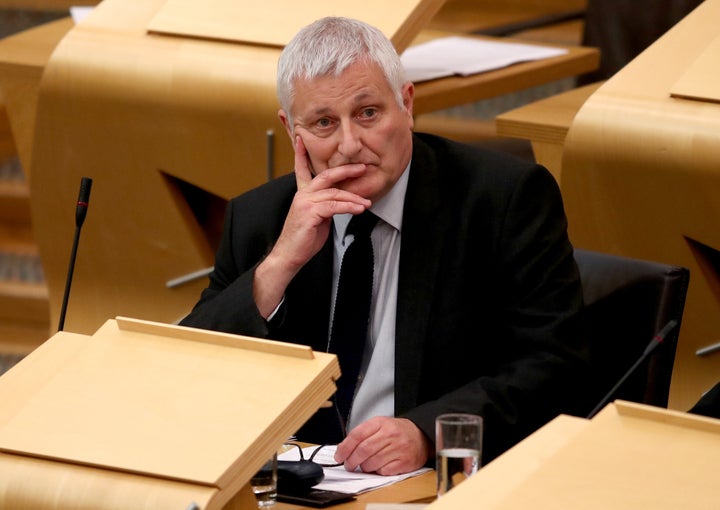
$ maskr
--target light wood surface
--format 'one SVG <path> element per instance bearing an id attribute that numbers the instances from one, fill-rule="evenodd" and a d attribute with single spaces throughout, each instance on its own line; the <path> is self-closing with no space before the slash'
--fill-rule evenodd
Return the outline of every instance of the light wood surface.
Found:
<path id="1" fill-rule="evenodd" d="M 0 452 L 0 507 L 27 510 L 65 510 L 81 508 L 92 508 L 96 510 L 175 510 L 188 508 L 193 502 L 206 509 L 218 492 L 218 488 L 147 477 L 77 465 L 51 462 L 24 456 Z M 249 510 L 254 510 L 253 506 L 245 506 Z"/>
<path id="2" fill-rule="evenodd" d="M 585 101 L 568 132 L 562 164 L 562 190 L 570 225 L 571 240 L 578 247 L 682 265 L 690 269 L 690 281 L 675 362 L 669 404 L 672 409 L 687 410 L 720 378 L 720 354 L 697 356 L 695 351 L 720 340 L 720 200 L 720 153 L 717 149 L 720 130 L 720 103 L 672 97 L 676 85 L 691 72 L 703 83 L 717 83 L 720 58 L 716 20 L 720 18 L 720 0 L 707 0 L 609 80 Z M 695 64 L 709 61 L 710 65 L 700 73 Z M 713 79 L 704 82 L 706 74 Z"/>
<path id="3" fill-rule="evenodd" d="M 45 33 L 32 72 L 43 76 L 37 108 L 25 106 L 34 122 L 33 130 L 21 133 L 33 156 L 24 153 L 23 165 L 30 169 L 33 223 L 49 291 L 51 323 L 57 325 L 74 227 L 74 208 L 81 176 L 94 178 L 91 200 L 80 243 L 65 329 L 89 334 L 108 318 L 123 315 L 163 322 L 177 322 L 196 301 L 207 280 L 202 278 L 171 289 L 166 282 L 212 266 L 224 201 L 267 180 L 268 132 L 272 132 L 273 176 L 292 169 L 292 149 L 276 116 L 275 67 L 279 52 L 276 48 L 147 34 L 147 26 L 165 3 L 161 0 L 105 0 L 79 26 L 55 25 L 66 30 L 50 45 Z M 467 78 L 449 78 L 418 84 L 415 105 L 417 114 L 513 91 L 590 70 L 598 64 L 597 50 L 571 48 L 567 56 L 517 66 Z M 184 193 L 186 182 L 208 198 L 192 203 Z M 38 42 L 22 33 L 15 43 L 33 50 Z M 442 34 L 424 32 L 414 40 L 418 41 Z"/>
<path id="4" fill-rule="evenodd" d="M 435 17 L 431 20 L 429 28 L 443 30 L 451 30 L 463 32 L 471 32 L 495 27 L 512 25 L 569 11 L 582 9 L 586 7 L 587 0 L 447 0 Z"/>
<path id="5" fill-rule="evenodd" d="M 468 501 L 472 501 L 472 508 L 492 509 L 521 486 L 522 482 L 543 467 L 546 462 L 560 449 L 572 441 L 590 422 L 579 418 L 561 415 L 478 471 L 474 477 L 455 488 L 428 509 L 440 508 L 445 509 L 470 508 Z"/>
<path id="6" fill-rule="evenodd" d="M 20 33 L 6 38 L 0 41 L 0 84 L 18 154 L 27 177 L 32 166 L 31 158 L 40 81 L 45 67 L 55 47 L 73 25 L 71 18 L 65 18 Z"/>
<path id="7" fill-rule="evenodd" d="M 284 15 L 268 17 L 268 3 L 241 2 L 222 0 L 206 0 L 201 9 L 195 0 L 167 0 L 150 22 L 147 28 L 153 32 L 268 45 L 284 47 L 301 28 L 324 16 L 337 15 L 363 20 L 378 28 L 392 40 L 398 51 L 403 51 L 443 4 L 445 0 L 395 0 L 389 3 L 384 0 L 366 0 L 362 2 L 335 3 L 331 13 L 325 0 L 306 0 L 301 3 L 290 0 L 275 0 L 272 5 L 273 10 Z"/>
<path id="8" fill-rule="evenodd" d="M 720 35 L 708 44 L 699 57 L 694 61 L 671 89 L 671 95 L 675 97 L 693 99 L 706 102 L 720 103 L 720 75 L 717 71 L 718 55 L 720 55 Z"/>
<path id="9" fill-rule="evenodd" d="M 66 10 L 73 6 L 77 6 L 81 5 L 86 6 L 93 6 L 100 2 L 97 0 L 0 0 L 0 8 L 35 10 L 58 11 Z"/>
<path id="10" fill-rule="evenodd" d="M 602 83 L 594 83 L 565 92 L 518 108 L 501 114 L 496 117 L 495 122 L 498 136 L 503 136 L 530 140 L 536 161 L 549 169 L 559 183 L 561 179 L 561 167 L 565 138 L 570 127 L 578 111 L 584 102 L 599 88 Z"/>
<path id="11" fill-rule="evenodd" d="M 704 509 L 714 508 L 720 496 L 720 487 L 716 482 L 716 464 L 720 449 L 720 421 L 641 405 L 619 401 L 610 405 L 590 421 L 559 417 L 522 442 L 442 498 L 428 506 L 426 510 L 446 510 L 462 508 L 481 508 L 485 510 L 518 510 L 531 508 L 545 510 L 564 508 L 635 510 L 640 508 L 671 509 L 683 508 Z M 550 443 L 541 444 L 546 437 Z"/>
<path id="12" fill-rule="evenodd" d="M 335 355 L 313 352 L 299 346 L 124 318 L 107 321 L 92 337 L 60 331 L 0 378 L 0 469 L 12 474 L 2 480 L 10 486 L 27 479 L 4 498 L 10 508 L 28 495 L 22 491 L 34 490 L 46 497 L 54 494 L 62 508 L 75 508 L 70 501 L 80 501 L 95 508 L 103 508 L 102 490 L 116 481 L 132 494 L 122 500 L 128 509 L 134 507 L 133 501 L 144 501 L 155 488 L 173 501 L 196 492 L 207 500 L 203 508 L 221 508 L 236 495 L 270 455 L 312 415 L 335 391 L 334 381 L 341 375 Z M 58 478 L 65 465 L 72 481 L 61 485 Z M 38 476 L 21 476 L 25 471 L 32 472 L 37 466 Z M 23 471 L 13 472 L 13 463 L 23 466 Z M 44 459 L 40 466 L 27 458 Z M 94 489 L 84 494 L 84 485 Z M 311 355 L 297 355 L 301 349 Z"/>

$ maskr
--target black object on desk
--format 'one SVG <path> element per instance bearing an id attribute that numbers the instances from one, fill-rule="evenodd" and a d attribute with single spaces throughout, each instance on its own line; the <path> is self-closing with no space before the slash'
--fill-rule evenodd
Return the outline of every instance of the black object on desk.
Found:
<path id="1" fill-rule="evenodd" d="M 301 494 L 305 493 L 324 479 L 324 472 L 322 466 L 310 460 L 286 461 L 281 460 L 277 462 L 277 483 L 278 493 L 285 494 Z"/>
<path id="2" fill-rule="evenodd" d="M 312 488 L 324 479 L 323 466 L 311 460 L 300 460 L 298 461 L 278 461 L 277 472 L 278 470 L 277 500 L 282 502 L 298 504 L 318 508 L 322 508 L 356 499 L 353 495 L 334 491 L 314 489 Z"/>
<path id="3" fill-rule="evenodd" d="M 322 508 L 354 500 L 356 498 L 351 494 L 343 493 L 335 491 L 315 489 L 311 489 L 303 494 L 288 494 L 278 491 L 277 501 L 296 504 L 317 508 Z"/>

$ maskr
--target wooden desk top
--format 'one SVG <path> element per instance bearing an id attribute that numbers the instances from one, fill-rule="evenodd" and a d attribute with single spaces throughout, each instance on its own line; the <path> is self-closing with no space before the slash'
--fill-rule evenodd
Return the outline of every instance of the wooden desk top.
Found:
<path id="1" fill-rule="evenodd" d="M 562 144 L 576 114 L 585 101 L 601 86 L 603 82 L 598 82 L 581 87 L 544 99 L 532 103 L 501 114 L 496 117 L 496 126 L 498 135 L 544 142 Z"/>

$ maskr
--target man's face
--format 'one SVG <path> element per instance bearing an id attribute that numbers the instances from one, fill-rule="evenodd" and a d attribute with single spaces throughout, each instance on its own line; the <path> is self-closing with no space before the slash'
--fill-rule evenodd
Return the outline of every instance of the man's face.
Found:
<path id="1" fill-rule="evenodd" d="M 301 138 L 307 151 L 311 169 L 315 176 L 326 169 L 352 163 L 362 163 L 368 166 L 367 171 L 359 177 L 341 182 L 338 187 L 374 201 L 386 194 L 400 176 L 410 160 L 412 149 L 412 106 L 414 90 L 411 83 L 406 83 L 402 89 L 403 107 L 398 104 L 395 96 L 379 66 L 360 61 L 350 66 L 338 77 L 330 75 L 311 80 L 299 80 L 295 82 L 295 98 L 291 108 L 292 126 L 287 114 L 282 110 L 278 113 L 292 140 L 296 135 Z"/>

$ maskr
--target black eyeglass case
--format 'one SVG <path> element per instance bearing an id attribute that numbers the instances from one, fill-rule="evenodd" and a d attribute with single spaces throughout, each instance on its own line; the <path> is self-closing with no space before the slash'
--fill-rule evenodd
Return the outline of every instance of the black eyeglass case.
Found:
<path id="1" fill-rule="evenodd" d="M 312 487 L 321 482 L 324 478 L 323 467 L 315 462 L 308 460 L 300 460 L 298 461 L 278 461 L 277 469 L 278 477 L 277 487 L 278 491 L 277 499 L 282 502 L 293 503 L 318 508 L 322 508 L 356 499 L 353 495 L 334 491 L 313 489 Z"/>
<path id="2" fill-rule="evenodd" d="M 343 493 L 335 491 L 314 489 L 310 489 L 309 491 L 303 494 L 285 494 L 279 491 L 276 499 L 281 502 L 297 504 L 317 508 L 323 508 L 342 503 L 354 500 L 356 498 L 351 494 Z"/>
<path id="3" fill-rule="evenodd" d="M 281 460 L 277 462 L 277 487 L 279 493 L 296 494 L 303 494 L 307 492 L 314 486 L 321 482 L 324 478 L 323 468 L 318 464 L 310 460 L 288 461 Z"/>

